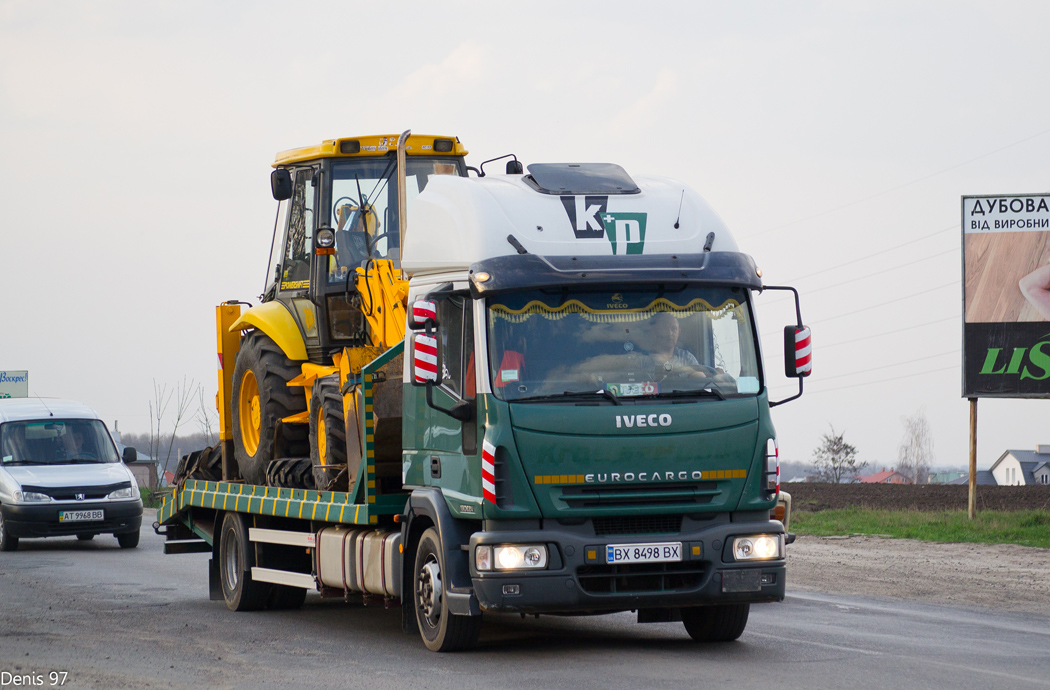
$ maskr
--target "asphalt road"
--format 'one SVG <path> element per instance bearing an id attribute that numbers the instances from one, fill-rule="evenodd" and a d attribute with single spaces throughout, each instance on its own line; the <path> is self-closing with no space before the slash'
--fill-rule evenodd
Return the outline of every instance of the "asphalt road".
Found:
<path id="1" fill-rule="evenodd" d="M 626 688 L 891 688 L 1050 688 L 1050 622 L 1045 617 L 989 610 L 925 605 L 899 600 L 834 596 L 790 591 L 786 602 L 753 607 L 749 626 L 739 642 L 704 646 L 692 643 L 680 624 L 636 624 L 630 614 L 589 618 L 487 617 L 479 649 L 470 653 L 441 655 L 428 652 L 417 638 L 400 632 L 400 613 L 309 596 L 302 611 L 234 613 L 207 598 L 206 554 L 163 556 L 161 538 L 144 528 L 140 548 L 123 552 L 111 536 L 80 543 L 74 539 L 23 540 L 17 553 L 0 553 L 0 690 L 15 687 L 53 687 L 50 672 L 65 673 L 65 688 L 352 688 Z"/>

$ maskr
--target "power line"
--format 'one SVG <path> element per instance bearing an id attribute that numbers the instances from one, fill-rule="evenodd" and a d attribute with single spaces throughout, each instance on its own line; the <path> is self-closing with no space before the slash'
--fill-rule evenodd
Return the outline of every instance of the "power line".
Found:
<path id="1" fill-rule="evenodd" d="M 958 367 L 954 365 L 937 369 L 889 378 L 883 378 L 876 381 L 847 385 L 829 389 L 823 389 L 814 391 L 810 390 L 804 391 L 808 394 L 818 394 L 832 392 L 847 389 L 851 389 L 878 384 L 935 373 L 951 370 L 958 370 Z"/>
<path id="2" fill-rule="evenodd" d="M 949 317 L 889 331 L 838 342 L 829 344 L 817 344 L 817 350 L 818 352 L 841 345 L 853 343 L 902 332 L 961 318 L 961 315 L 955 315 Z M 775 352 L 765 359 L 771 360 L 782 359 L 782 353 Z M 761 335 L 768 337 L 779 336 L 780 333 L 771 333 Z"/>
<path id="3" fill-rule="evenodd" d="M 947 287 L 955 286 L 959 286 L 959 281 L 957 280 L 932 288 L 911 294 L 895 299 L 880 303 L 841 314 L 812 322 L 812 325 L 825 323 L 829 321 L 856 314 L 873 309 L 916 297 L 925 294 Z"/>
<path id="4" fill-rule="evenodd" d="M 892 188 L 833 208 L 828 210 L 758 232 L 741 238 L 745 240 L 756 237 L 802 222 L 823 216 L 899 190 L 912 185 L 969 164 L 1044 135 L 1050 132 L 1050 128 L 1000 148 L 905 183 Z"/>
<path id="5" fill-rule="evenodd" d="M 895 270 L 909 266 L 941 256 L 951 253 L 959 251 L 959 246 L 951 249 L 921 258 L 907 263 L 894 266 L 858 277 L 812 290 L 805 291 L 804 294 L 808 295 L 880 275 Z M 787 297 L 781 297 L 773 300 L 766 301 L 762 304 L 768 305 L 791 299 Z M 803 294 L 800 290 L 800 295 Z"/>
<path id="6" fill-rule="evenodd" d="M 883 254 L 894 251 L 901 248 L 943 233 L 951 230 L 958 229 L 958 223 L 947 227 L 929 234 L 855 259 L 789 280 L 788 283 L 792 283 L 839 268 L 859 262 Z"/>
<path id="7" fill-rule="evenodd" d="M 961 349 L 925 356 L 902 362 L 879 366 L 855 372 L 830 376 L 821 376 L 822 381 L 862 374 L 889 368 L 897 367 L 946 355 L 960 353 Z"/>

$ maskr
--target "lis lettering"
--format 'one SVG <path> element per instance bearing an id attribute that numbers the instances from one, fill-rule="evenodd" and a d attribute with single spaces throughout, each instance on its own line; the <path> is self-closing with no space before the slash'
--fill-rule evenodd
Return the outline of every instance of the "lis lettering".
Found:
<path id="1" fill-rule="evenodd" d="M 1043 380 L 1050 377 L 1050 346 L 1050 339 L 1045 339 L 1030 348 L 1022 347 L 1015 347 L 1008 360 L 1004 357 L 1000 359 L 1000 353 L 1004 348 L 989 348 L 983 365 L 979 373 L 983 375 L 1020 375 L 1021 380 L 1028 379 Z"/>

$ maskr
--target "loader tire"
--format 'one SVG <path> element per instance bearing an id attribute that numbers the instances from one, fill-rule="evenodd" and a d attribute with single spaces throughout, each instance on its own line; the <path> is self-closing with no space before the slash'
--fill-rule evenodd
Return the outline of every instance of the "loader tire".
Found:
<path id="1" fill-rule="evenodd" d="M 286 417 L 306 410 L 306 402 L 302 387 L 287 387 L 287 382 L 301 373 L 301 365 L 287 358 L 274 341 L 256 329 L 243 338 L 234 367 L 231 409 L 235 458 L 242 478 L 249 484 L 264 484 L 267 466 L 274 457 L 274 441 L 277 422 Z M 306 456 L 309 452 L 308 429 L 302 424 L 282 424 L 286 455 Z"/>
<path id="2" fill-rule="evenodd" d="M 745 603 L 683 608 L 681 611 L 683 623 L 690 636 L 697 642 L 726 642 L 736 640 L 743 632 L 747 623 L 749 612 L 749 604 Z"/>
<path id="3" fill-rule="evenodd" d="M 265 486 L 313 490 L 315 487 L 314 482 L 312 461 L 308 458 L 279 458 L 270 462 L 265 473 Z"/>
<path id="4" fill-rule="evenodd" d="M 314 484 L 317 490 L 328 491 L 347 491 L 346 473 L 341 471 L 346 468 L 347 456 L 343 402 L 339 389 L 338 375 L 331 375 L 316 380 L 313 387 L 309 430 L 310 438 L 310 447 Z"/>

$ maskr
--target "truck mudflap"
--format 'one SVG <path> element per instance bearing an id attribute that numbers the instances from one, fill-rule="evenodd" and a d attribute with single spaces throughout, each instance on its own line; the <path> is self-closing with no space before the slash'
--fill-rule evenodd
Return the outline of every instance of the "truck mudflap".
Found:
<path id="1" fill-rule="evenodd" d="M 483 611 L 536 613 L 581 613 L 697 606 L 714 604 L 774 602 L 784 600 L 786 579 L 783 526 L 777 521 L 734 522 L 728 520 L 712 525 L 685 519 L 681 532 L 669 534 L 596 535 L 591 523 L 532 530 L 482 531 L 474 534 L 470 541 L 470 567 L 474 593 Z M 543 544 L 547 549 L 546 567 L 534 570 L 478 570 L 474 555 L 478 546 Z M 772 536 L 779 545 L 776 557 L 760 560 L 735 560 L 732 543 L 739 537 Z M 667 560 L 609 563 L 617 556 L 630 556 L 627 550 L 643 557 L 661 551 Z"/>

